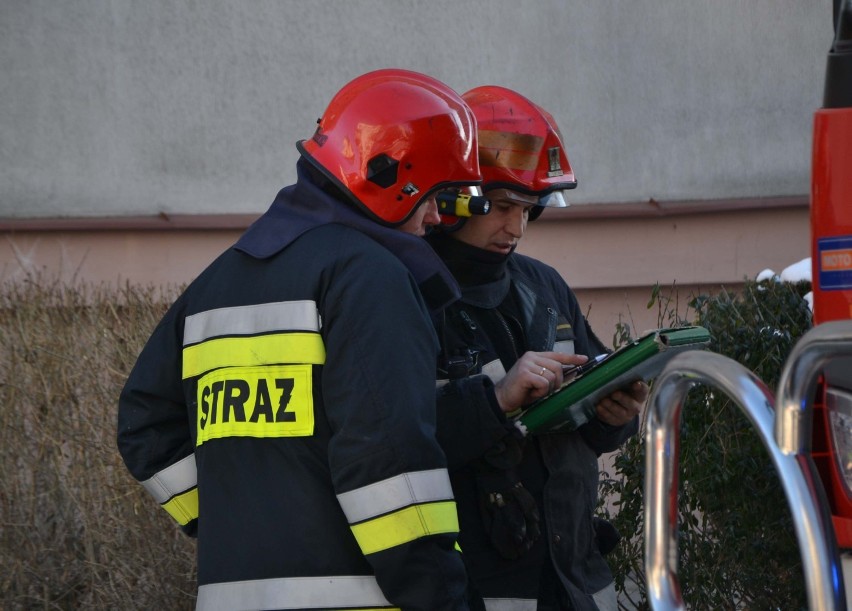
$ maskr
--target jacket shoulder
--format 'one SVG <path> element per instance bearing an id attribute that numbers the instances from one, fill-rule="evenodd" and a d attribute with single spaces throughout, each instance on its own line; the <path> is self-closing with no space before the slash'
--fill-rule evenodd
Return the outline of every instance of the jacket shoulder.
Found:
<path id="1" fill-rule="evenodd" d="M 524 255 L 514 253 L 509 260 L 509 266 L 514 274 L 519 274 L 524 277 L 535 282 L 548 285 L 552 287 L 558 287 L 562 290 L 570 290 L 566 282 L 555 268 L 537 259 Z"/>
<path id="2" fill-rule="evenodd" d="M 293 243 L 310 249 L 315 255 L 322 259 L 333 260 L 349 260 L 355 257 L 367 259 L 375 264 L 405 270 L 405 266 L 402 261 L 389 250 L 370 236 L 355 228 L 336 223 L 330 223 L 311 229 Z"/>
<path id="3" fill-rule="evenodd" d="M 270 257 L 261 260 L 255 265 L 262 266 L 264 261 L 274 266 L 282 265 L 286 267 L 294 264 L 305 267 L 305 271 L 340 266 L 345 269 L 355 266 L 373 270 L 381 269 L 383 273 L 408 273 L 402 261 L 380 243 L 356 228 L 337 223 L 325 223 L 312 228 L 304 232 L 282 249 Z M 253 258 L 251 254 L 243 253 L 235 244 L 226 255 L 225 264 L 244 266 L 246 258 Z"/>

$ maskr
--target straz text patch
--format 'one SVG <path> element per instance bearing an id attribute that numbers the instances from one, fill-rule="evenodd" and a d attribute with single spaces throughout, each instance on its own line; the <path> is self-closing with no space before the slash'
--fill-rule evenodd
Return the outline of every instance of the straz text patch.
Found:
<path id="1" fill-rule="evenodd" d="M 310 364 L 257 367 L 228 367 L 215 370 L 198 379 L 198 399 L 197 446 L 213 438 L 232 437 L 296 437 L 313 435 L 314 417 L 312 390 L 312 368 Z"/>

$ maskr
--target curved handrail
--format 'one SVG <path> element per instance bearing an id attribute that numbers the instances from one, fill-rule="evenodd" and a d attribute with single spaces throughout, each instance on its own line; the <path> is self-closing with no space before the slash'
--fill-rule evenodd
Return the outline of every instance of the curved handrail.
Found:
<path id="1" fill-rule="evenodd" d="M 750 371 L 732 359 L 712 352 L 691 351 L 675 356 L 657 377 L 650 396 L 646 436 L 645 533 L 645 564 L 649 601 L 654 609 L 685 609 L 677 577 L 677 510 L 680 419 L 683 401 L 690 388 L 698 383 L 707 384 L 725 393 L 738 404 L 751 422 L 768 451 L 779 474 L 789 504 L 802 556 L 810 610 L 833 611 L 844 607 L 837 554 L 830 522 L 826 523 L 823 512 L 817 507 L 812 482 L 800 467 L 799 455 L 782 453 L 773 439 L 773 397 L 766 385 Z"/>
<path id="2" fill-rule="evenodd" d="M 813 394 L 819 376 L 825 364 L 833 358 L 840 356 L 852 356 L 852 320 L 842 320 L 823 323 L 811 329 L 799 339 L 787 359 L 779 380 L 777 399 L 776 403 L 778 414 L 775 425 L 775 438 L 781 451 L 787 454 L 810 453 L 812 433 L 812 411 L 808 409 L 808 400 Z"/>

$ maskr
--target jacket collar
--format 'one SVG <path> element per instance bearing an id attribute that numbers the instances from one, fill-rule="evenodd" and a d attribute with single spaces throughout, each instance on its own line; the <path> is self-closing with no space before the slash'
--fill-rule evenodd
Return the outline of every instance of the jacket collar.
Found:
<path id="1" fill-rule="evenodd" d="M 233 248 L 257 259 L 265 259 L 276 255 L 303 234 L 313 228 L 331 223 L 344 225 L 362 232 L 389 250 L 409 269 L 419 286 L 428 306 L 433 310 L 440 310 L 460 297 L 458 285 L 441 260 L 422 238 L 384 226 L 366 217 L 352 206 L 333 197 L 321 189 L 311 178 L 303 158 L 297 164 L 297 183 L 281 190 L 267 211 L 252 224 L 235 244 Z"/>
<path id="2" fill-rule="evenodd" d="M 452 273 L 461 287 L 462 302 L 485 309 L 495 308 L 507 297 L 510 278 L 506 268 L 509 256 L 487 251 L 458 240 L 446 233 L 439 231 L 427 236 L 427 241 Z"/>

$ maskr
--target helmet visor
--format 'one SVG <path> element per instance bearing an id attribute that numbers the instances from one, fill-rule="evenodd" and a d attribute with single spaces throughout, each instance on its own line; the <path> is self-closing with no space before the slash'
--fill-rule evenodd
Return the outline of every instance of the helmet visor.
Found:
<path id="1" fill-rule="evenodd" d="M 565 197 L 563 190 L 556 190 L 540 197 L 538 204 L 540 206 L 554 208 L 564 208 L 570 206 Z"/>

